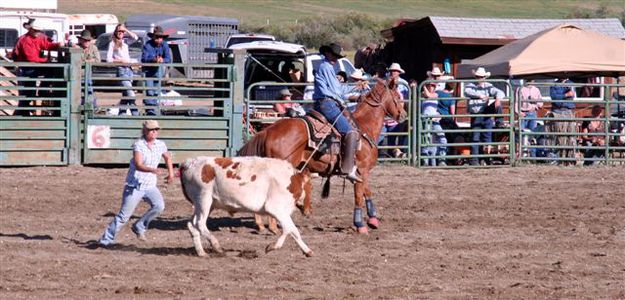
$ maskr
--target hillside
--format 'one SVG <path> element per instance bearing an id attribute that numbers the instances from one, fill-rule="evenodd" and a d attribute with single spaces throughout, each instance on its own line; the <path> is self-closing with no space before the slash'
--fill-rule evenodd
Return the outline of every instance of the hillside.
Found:
<path id="1" fill-rule="evenodd" d="M 592 1 L 582 0 L 530 0 L 516 1 L 472 0 L 468 1 L 446 0 L 430 0 L 408 1 L 404 0 L 388 1 L 371 0 L 367 1 L 334 1 L 322 0 L 316 1 L 266 0 L 252 1 L 158 0 L 128 0 L 124 2 L 111 0 L 76 1 L 70 0 L 59 0 L 59 11 L 65 13 L 113 13 L 123 20 L 129 15 L 139 13 L 162 13 L 186 15 L 206 15 L 238 18 L 245 27 L 253 27 L 267 24 L 280 25 L 295 23 L 304 18 L 318 16 L 338 16 L 354 12 L 367 14 L 379 20 L 390 20 L 400 18 L 419 18 L 430 15 L 476 17 L 542 18 L 562 18 L 576 10 L 582 13 L 596 9 L 603 5 L 607 10 L 607 15 L 618 17 L 625 13 L 625 0 Z"/>

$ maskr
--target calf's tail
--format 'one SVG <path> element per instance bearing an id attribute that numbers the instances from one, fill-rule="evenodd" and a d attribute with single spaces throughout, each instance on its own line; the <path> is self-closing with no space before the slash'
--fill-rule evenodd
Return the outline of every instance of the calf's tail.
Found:
<path id="1" fill-rule="evenodd" d="M 184 195 L 186 199 L 187 200 L 192 204 L 194 204 L 193 200 L 190 198 L 187 192 L 186 188 L 185 171 L 187 171 L 188 167 L 188 165 L 185 161 L 185 163 L 182 163 L 179 167 L 179 175 L 181 183 L 181 187 Z"/>

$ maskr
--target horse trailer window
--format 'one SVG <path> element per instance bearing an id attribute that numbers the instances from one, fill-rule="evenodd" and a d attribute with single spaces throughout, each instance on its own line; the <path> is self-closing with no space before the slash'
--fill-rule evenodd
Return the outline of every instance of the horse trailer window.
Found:
<path id="1" fill-rule="evenodd" d="M 0 47 L 5 48 L 12 48 L 14 47 L 18 37 L 18 34 L 17 30 L 13 29 L 5 28 L 0 28 Z"/>

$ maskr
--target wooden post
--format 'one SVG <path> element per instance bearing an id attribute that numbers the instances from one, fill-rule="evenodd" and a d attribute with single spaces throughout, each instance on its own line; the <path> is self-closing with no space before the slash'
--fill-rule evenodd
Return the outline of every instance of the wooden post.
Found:
<path id="1" fill-rule="evenodd" d="M 229 150 L 228 156 L 234 156 L 243 144 L 244 130 L 242 115 L 244 107 L 244 97 L 245 93 L 244 86 L 245 63 L 246 51 L 241 49 L 237 50 L 234 50 L 234 59 L 233 74 L 231 74 L 232 94 L 231 93 L 232 101 L 231 124 L 230 137 L 231 144 Z"/>
<path id="2" fill-rule="evenodd" d="M 69 70 L 69 95 L 70 103 L 69 128 L 69 143 L 68 163 L 71 165 L 81 164 L 82 160 L 82 137 L 81 133 L 82 123 L 81 98 L 81 86 L 82 76 L 81 72 L 82 56 L 82 50 L 78 48 L 68 48 L 70 65 Z"/>

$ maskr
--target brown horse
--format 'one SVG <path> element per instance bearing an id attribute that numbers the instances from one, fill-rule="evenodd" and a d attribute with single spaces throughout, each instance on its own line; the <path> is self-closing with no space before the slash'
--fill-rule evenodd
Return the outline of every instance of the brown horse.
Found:
<path id="1" fill-rule="evenodd" d="M 373 202 L 371 190 L 369 186 L 369 177 L 371 169 L 377 164 L 378 152 L 376 143 L 380 135 L 385 115 L 401 122 L 407 117 L 397 89 L 395 80 L 388 82 L 378 79 L 377 83 L 370 92 L 362 96 L 352 116 L 361 134 L 361 147 L 356 153 L 356 165 L 363 181 L 354 183 L 355 208 L 354 213 L 354 223 L 359 233 L 367 233 L 368 229 L 362 221 L 362 208 L 366 205 L 368 216 L 367 224 L 374 229 L 380 225 Z M 315 150 L 308 147 L 306 124 L 299 119 L 281 119 L 257 134 L 240 149 L 239 156 L 258 156 L 285 159 L 298 168 L 306 167 L 310 172 L 317 173 L 328 178 L 335 174 L 335 165 L 338 159 L 335 155 L 315 153 Z M 307 192 L 305 202 L 309 206 L 306 211 L 310 213 L 310 193 Z M 328 180 L 323 193 L 327 195 L 329 189 Z"/>

